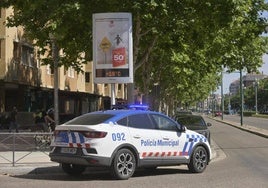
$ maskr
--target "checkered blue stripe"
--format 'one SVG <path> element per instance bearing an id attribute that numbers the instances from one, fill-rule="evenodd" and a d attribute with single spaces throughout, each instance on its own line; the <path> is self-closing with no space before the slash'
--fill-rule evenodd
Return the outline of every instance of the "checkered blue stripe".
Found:
<path id="1" fill-rule="evenodd" d="M 206 142 L 207 140 L 205 136 L 201 135 L 197 135 L 191 134 L 193 135 L 187 134 L 186 137 L 186 141 L 182 151 L 183 153 L 187 153 L 190 154 L 192 152 L 193 146 L 195 142 Z"/>
<path id="2" fill-rule="evenodd" d="M 77 132 L 60 132 L 56 139 L 56 143 L 58 140 L 58 142 L 67 143 L 77 144 L 81 144 L 85 142 L 84 136 L 81 134 Z"/>

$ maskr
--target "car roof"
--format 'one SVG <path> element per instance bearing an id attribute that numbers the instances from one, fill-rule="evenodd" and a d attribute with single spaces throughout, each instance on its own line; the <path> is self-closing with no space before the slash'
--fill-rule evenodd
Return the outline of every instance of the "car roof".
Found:
<path id="1" fill-rule="evenodd" d="M 91 114 L 109 114 L 113 115 L 117 117 L 122 117 L 130 115 L 141 114 L 158 114 L 165 115 L 158 112 L 153 111 L 139 110 L 106 110 L 104 111 L 99 111 L 91 112 Z"/>
<path id="2" fill-rule="evenodd" d="M 202 119 L 202 116 L 201 115 L 189 114 L 175 114 L 175 117 L 201 117 Z"/>

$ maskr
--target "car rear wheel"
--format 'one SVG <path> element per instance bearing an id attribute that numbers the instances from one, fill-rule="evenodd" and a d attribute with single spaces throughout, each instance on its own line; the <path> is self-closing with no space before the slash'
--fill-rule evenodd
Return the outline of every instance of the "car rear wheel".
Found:
<path id="1" fill-rule="evenodd" d="M 194 173 L 199 173 L 203 172 L 206 168 L 208 161 L 208 156 L 207 152 L 205 148 L 201 146 L 198 146 L 194 151 L 191 157 L 190 162 L 188 165 L 189 170 Z"/>
<path id="2" fill-rule="evenodd" d="M 118 151 L 115 156 L 111 167 L 111 172 L 112 174 L 116 179 L 125 180 L 129 179 L 134 173 L 136 168 L 136 161 L 135 157 L 131 151 L 127 149 L 122 149 Z"/>
<path id="3" fill-rule="evenodd" d="M 62 164 L 61 165 L 61 166 L 64 172 L 70 175 L 77 176 L 75 175 L 79 175 L 81 174 L 85 171 L 86 167 L 81 165 L 69 164 L 64 163 Z"/>

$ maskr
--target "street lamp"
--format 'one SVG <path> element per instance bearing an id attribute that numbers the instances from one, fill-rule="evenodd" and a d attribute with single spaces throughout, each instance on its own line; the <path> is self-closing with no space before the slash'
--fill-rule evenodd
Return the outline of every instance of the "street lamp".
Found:
<path id="1" fill-rule="evenodd" d="M 222 111 L 221 115 L 221 119 L 223 120 L 224 108 L 224 102 L 223 87 L 223 70 L 221 73 L 221 110 L 222 108 L 221 112 Z"/>
<path id="2" fill-rule="evenodd" d="M 242 69 L 240 69 L 240 93 L 241 105 L 240 109 L 241 113 L 240 111 L 241 115 L 241 120 L 240 121 L 242 127 L 243 125 L 243 119 L 244 105 L 244 91 L 243 84 L 242 73 Z"/>
<path id="3" fill-rule="evenodd" d="M 56 126 L 59 124 L 59 113 L 58 98 L 59 82 L 58 73 L 59 55 L 59 50 L 57 45 L 55 36 L 54 35 L 50 33 L 49 36 L 52 46 L 52 55 L 54 70 L 54 119 Z"/>
<path id="4" fill-rule="evenodd" d="M 255 89 L 255 114 L 258 114 L 258 105 L 257 107 L 258 103 L 258 80 L 256 77 L 255 79 L 254 85 Z"/>

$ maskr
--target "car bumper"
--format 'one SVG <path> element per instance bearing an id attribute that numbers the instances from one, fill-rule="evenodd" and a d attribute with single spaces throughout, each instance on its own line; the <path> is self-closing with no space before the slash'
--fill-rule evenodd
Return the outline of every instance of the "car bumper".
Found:
<path id="1" fill-rule="evenodd" d="M 87 152 L 83 150 L 85 149 L 79 148 L 78 147 L 76 153 L 72 154 L 61 153 L 60 147 L 54 147 L 50 153 L 49 154 L 50 160 L 54 162 L 62 163 L 73 164 L 88 166 L 107 166 L 107 167 L 111 165 L 111 161 L 110 158 L 97 156 L 93 155 L 89 155 L 85 154 Z"/>

